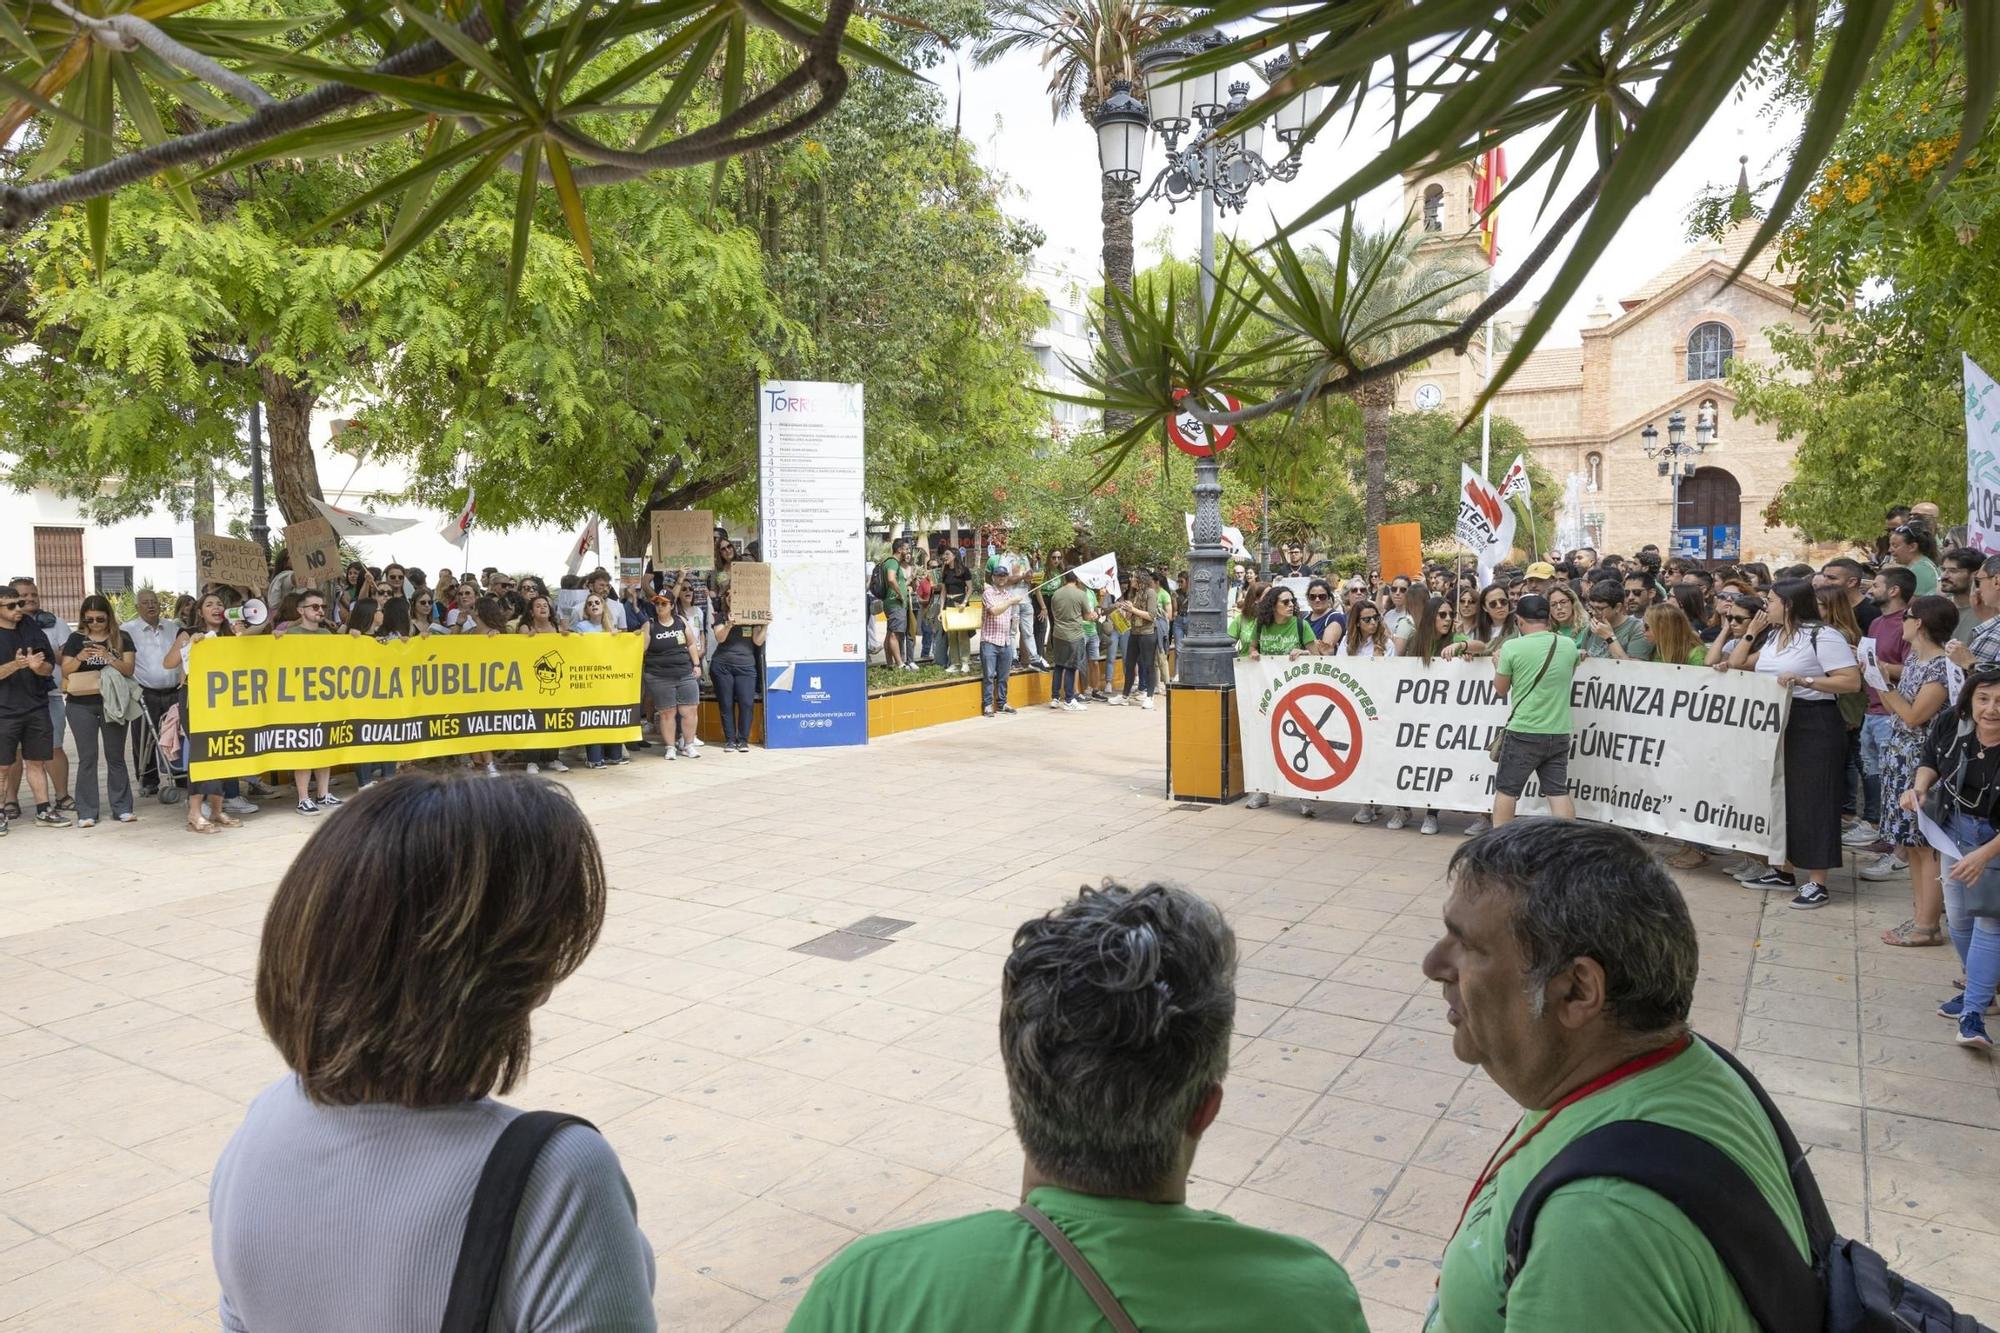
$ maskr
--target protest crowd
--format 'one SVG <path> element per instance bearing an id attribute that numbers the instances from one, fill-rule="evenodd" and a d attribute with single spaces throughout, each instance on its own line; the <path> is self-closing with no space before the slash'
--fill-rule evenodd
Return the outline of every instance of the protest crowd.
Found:
<path id="1" fill-rule="evenodd" d="M 1577 820 L 1566 792 L 1570 681 L 1585 659 L 1764 673 L 1786 691 L 1784 857 L 1731 868 L 1750 891 L 1787 890 L 1800 911 L 1828 902 L 1827 873 L 1854 852 L 1866 880 L 1908 879 L 1913 911 L 1884 947 L 1953 947 L 1966 975 L 1937 1008 L 1980 1051 L 2000 978 L 2000 909 L 1986 877 L 2000 843 L 2000 558 L 1939 546 L 1933 514 L 1897 505 L 1879 550 L 1775 569 L 1574 550 L 1472 579 L 1441 561 L 1395 577 L 1343 575 L 1303 545 L 1235 567 L 1228 629 L 1243 662 L 1329 658 L 1490 662 L 1507 710 L 1491 809 L 1452 858 L 1444 934 L 1421 965 L 1443 994 L 1458 1059 L 1481 1066 L 1525 1114 L 1479 1176 L 1442 1263 L 1433 1328 L 1667 1327 L 1772 1328 L 1767 1312 L 1835 1298 L 1848 1270 L 1805 1158 L 1753 1076 L 1687 1026 L 1698 962 L 1694 928 L 1665 864 L 1694 870 L 1712 854 Z M 189 646 L 210 636 L 642 635 L 645 740 L 411 764 L 357 766 L 345 797 L 326 768 L 294 772 L 288 797 L 303 815 L 348 806 L 313 834 L 271 904 L 256 989 L 260 1020 L 293 1072 L 256 1099 L 213 1173 L 211 1213 L 224 1328 L 290 1326 L 281 1312 L 325 1307 L 340 1327 L 432 1327 L 485 1327 L 484 1310 L 522 1326 L 553 1310 L 575 1328 L 653 1329 L 655 1264 L 616 1155 L 587 1122 L 494 1104 L 524 1073 L 529 1015 L 588 955 L 603 919 L 606 883 L 591 828 L 562 790 L 531 775 L 702 755 L 695 715 L 705 687 L 721 706 L 725 754 L 748 750 L 767 620 L 732 617 L 733 544 L 718 537 L 714 568 L 562 576 L 349 566 L 332 586 L 300 586 L 282 555 L 260 599 L 217 585 L 168 605 L 148 590 L 123 625 L 103 597 L 86 598 L 75 629 L 42 610 L 32 579 L 0 589 L 0 811 L 38 827 L 92 826 L 104 816 L 129 823 L 137 799 L 188 782 L 173 745 Z M 1003 976 L 1000 1048 L 1026 1167 L 1023 1207 L 864 1238 L 815 1275 L 789 1326 L 803 1331 L 986 1328 L 996 1304 L 1030 1312 L 1022 1328 L 1172 1326 L 1172 1311 L 1227 1308 L 1241 1328 L 1361 1330 L 1367 1326 L 1348 1274 L 1316 1245 L 1186 1206 L 1188 1173 L 1222 1099 L 1235 1007 L 1235 937 L 1217 909 L 1187 889 L 1107 883 L 1017 930 Z M 982 676 L 984 717 L 1005 717 L 1013 671 L 1049 671 L 1052 710 L 1153 706 L 1187 633 L 1186 574 L 1062 552 L 1042 560 L 901 537 L 865 575 L 873 662 Z M 248 777 L 187 786 L 190 832 L 227 830 L 280 790 Z M 405 955 L 384 969 L 362 922 L 389 914 L 480 923 L 460 932 L 401 932 Z M 449 979 L 464 1001 L 448 1021 L 425 1018 L 370 988 Z M 1439 833 L 1438 810 L 1360 807 L 1353 822 Z M 462 1195 L 496 1178 L 517 1203 L 507 1232 Z M 1665 1203 L 1654 1167 L 1688 1153 L 1703 1175 Z M 1942 1309 L 1921 1286 L 1860 1297 Z M 1515 818 L 1532 781 L 1557 819 Z"/>

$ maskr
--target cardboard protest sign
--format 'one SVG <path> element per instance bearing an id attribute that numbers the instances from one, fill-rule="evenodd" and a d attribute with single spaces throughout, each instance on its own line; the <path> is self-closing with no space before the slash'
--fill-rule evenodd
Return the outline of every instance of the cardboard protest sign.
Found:
<path id="1" fill-rule="evenodd" d="M 245 590 L 257 597 L 263 596 L 270 579 L 270 572 L 262 548 L 255 542 L 216 535 L 198 534 L 196 538 L 198 580 L 202 589 L 217 583 Z"/>
<path id="2" fill-rule="evenodd" d="M 714 516 L 712 511 L 700 510 L 669 511 L 663 510 L 652 513 L 652 543 L 655 568 L 665 571 L 685 568 L 696 571 L 708 571 L 714 567 Z"/>
<path id="3" fill-rule="evenodd" d="M 740 623 L 768 623 L 772 620 L 771 599 L 771 567 L 765 563 L 740 562 L 731 564 L 729 574 L 729 599 L 731 620 Z"/>
<path id="4" fill-rule="evenodd" d="M 1378 525 L 1378 545 L 1380 553 L 1380 576 L 1385 579 L 1404 577 L 1415 580 L 1423 578 L 1423 564 L 1421 544 L 1421 524 L 1410 523 Z"/>
<path id="5" fill-rule="evenodd" d="M 336 580 L 340 571 L 340 556 L 338 539 L 330 523 L 321 517 L 288 525 L 284 531 L 285 546 L 290 557 L 295 582 L 300 585 L 314 585 Z"/>
<path id="6" fill-rule="evenodd" d="M 645 562 L 643 557 L 620 557 L 618 561 L 619 582 L 622 588 L 640 589 L 645 581 Z"/>

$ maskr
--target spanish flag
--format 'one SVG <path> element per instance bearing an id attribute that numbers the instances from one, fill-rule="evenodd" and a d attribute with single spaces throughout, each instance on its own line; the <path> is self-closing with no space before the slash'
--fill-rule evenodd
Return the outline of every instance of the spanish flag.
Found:
<path id="1" fill-rule="evenodd" d="M 1479 247 L 1490 267 L 1498 260 L 1497 213 L 1492 206 L 1508 180 L 1504 149 L 1497 144 L 1477 158 L 1473 208 L 1479 219 Z"/>

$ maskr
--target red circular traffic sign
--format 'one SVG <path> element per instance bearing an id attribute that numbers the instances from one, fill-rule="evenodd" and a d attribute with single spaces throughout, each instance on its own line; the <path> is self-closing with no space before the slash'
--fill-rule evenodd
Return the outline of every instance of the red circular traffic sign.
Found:
<path id="1" fill-rule="evenodd" d="M 1303 684 L 1278 701 L 1272 712 L 1271 741 L 1279 771 L 1292 786 L 1311 792 L 1325 792 L 1341 784 L 1354 773 L 1362 750 L 1362 731 L 1356 710 L 1345 694 L 1329 684 L 1314 681 Z M 1345 738 L 1327 728 L 1338 718 L 1345 728 Z"/>
<path id="2" fill-rule="evenodd" d="M 1233 442 L 1238 430 L 1233 424 L 1210 428 L 1190 412 L 1180 411 L 1169 417 L 1167 423 L 1169 436 L 1176 448 L 1192 456 L 1205 457 L 1220 452 Z M 1227 411 L 1234 412 L 1241 408 L 1240 400 L 1226 393 L 1223 397 Z M 1190 391 L 1183 388 L 1175 391 L 1176 402 L 1186 399 Z M 1208 433 L 1212 430 L 1216 439 L 1212 447 L 1208 442 Z"/>

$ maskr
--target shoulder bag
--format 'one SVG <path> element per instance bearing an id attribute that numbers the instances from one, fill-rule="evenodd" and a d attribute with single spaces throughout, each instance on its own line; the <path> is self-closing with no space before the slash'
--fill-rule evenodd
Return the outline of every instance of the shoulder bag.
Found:
<path id="1" fill-rule="evenodd" d="M 1068 1237 L 1044 1214 L 1031 1204 L 1023 1203 L 1013 1211 L 1029 1223 L 1047 1242 L 1092 1300 L 1115 1333 L 1140 1333 L 1139 1329 L 1101 1277 Z"/>
<path id="2" fill-rule="evenodd" d="M 595 1130 L 593 1123 L 571 1114 L 536 1110 L 519 1115 L 507 1125 L 489 1152 L 472 1197 L 441 1326 L 441 1333 L 487 1333 L 498 1298 L 499 1285 L 512 1240 L 519 1208 L 533 1167 L 548 1140 L 561 1128 L 573 1124 Z"/>
<path id="3" fill-rule="evenodd" d="M 1940 830 L 1945 830 L 1953 812 L 1967 813 L 1961 799 L 1971 748 L 1967 739 L 1971 730 L 1970 723 L 1960 720 L 1954 743 L 1959 753 L 1954 773 L 1947 779 L 1942 774 L 1926 793 L 1920 808 L 1922 815 Z M 1971 884 L 1963 886 L 1964 909 L 1969 916 L 2000 917 L 2000 860 L 1996 860 Z"/>
<path id="4" fill-rule="evenodd" d="M 1557 644 L 1557 637 L 1551 632 L 1551 641 L 1544 661 L 1534 679 L 1525 690 L 1512 693 L 1508 715 L 1505 723 L 1487 747 L 1488 757 L 1497 763 L 1503 751 L 1505 737 L 1522 699 L 1538 687 L 1550 666 Z"/>

